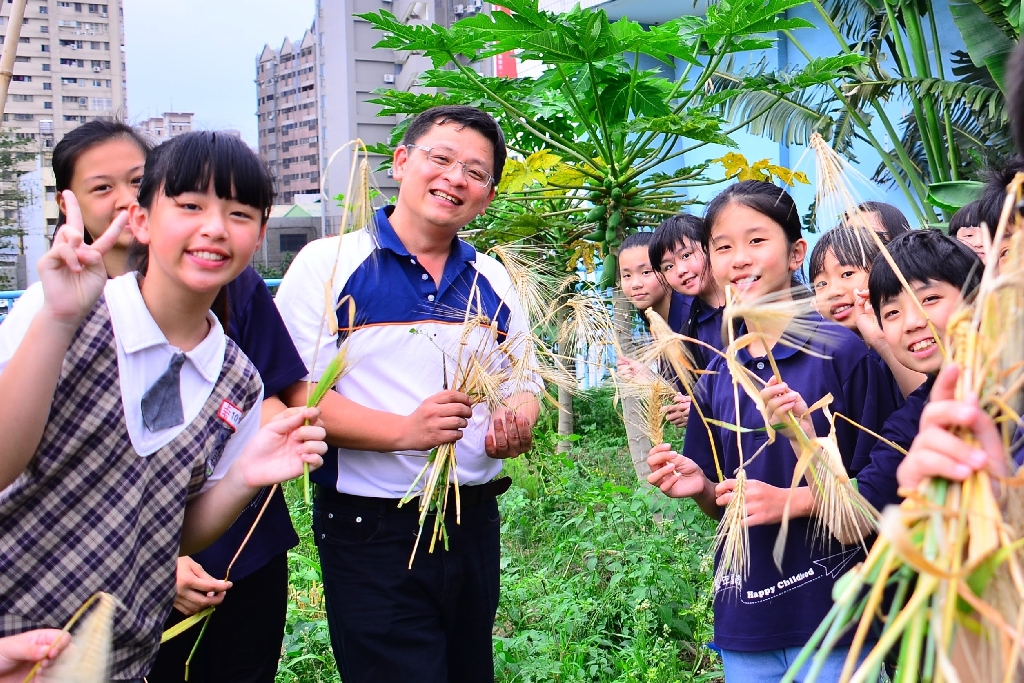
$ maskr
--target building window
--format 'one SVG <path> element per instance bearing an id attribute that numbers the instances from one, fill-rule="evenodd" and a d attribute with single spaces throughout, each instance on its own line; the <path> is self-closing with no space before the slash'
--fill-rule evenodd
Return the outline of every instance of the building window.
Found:
<path id="1" fill-rule="evenodd" d="M 65 85 L 72 85 L 77 84 L 78 80 L 77 78 L 61 77 L 61 83 Z"/>
<path id="2" fill-rule="evenodd" d="M 48 25 L 43 24 L 40 28 L 41 33 L 48 33 L 49 29 Z"/>
<path id="3" fill-rule="evenodd" d="M 98 13 L 99 11 L 99 5 L 97 4 L 89 4 L 88 7 L 88 11 L 91 13 Z"/>
<path id="4" fill-rule="evenodd" d="M 45 82 L 41 85 L 43 85 L 43 90 L 47 91 L 52 90 L 52 84 L 49 82 Z"/>
<path id="5" fill-rule="evenodd" d="M 45 101 L 43 104 L 44 109 L 52 109 L 53 105 L 52 101 Z"/>
<path id="6" fill-rule="evenodd" d="M 29 63 L 31 62 L 31 58 L 26 56 L 16 56 L 16 62 L 21 63 Z"/>
<path id="7" fill-rule="evenodd" d="M 47 5 L 42 5 L 38 7 L 40 15 L 41 14 L 48 14 L 48 9 Z"/>
<path id="8" fill-rule="evenodd" d="M 12 78 L 13 81 L 18 82 L 31 82 L 31 76 L 23 75 L 19 75 L 15 74 Z"/>
<path id="9" fill-rule="evenodd" d="M 15 121 L 30 121 L 34 120 L 34 114 L 14 113 L 13 117 Z"/>
<path id="10" fill-rule="evenodd" d="M 22 37 L 19 39 L 19 43 L 28 44 L 31 42 L 30 38 L 26 37 Z"/>
<path id="11" fill-rule="evenodd" d="M 50 52 L 50 45 L 47 43 L 45 43 L 40 46 L 41 48 L 41 52 Z"/>
<path id="12" fill-rule="evenodd" d="M 296 253 L 302 249 L 307 243 L 307 236 L 304 232 L 299 234 L 280 234 L 280 251 Z"/>
<path id="13" fill-rule="evenodd" d="M 51 66 L 50 63 L 46 62 L 41 65 L 43 71 L 47 71 L 47 72 L 51 70 Z"/>
<path id="14" fill-rule="evenodd" d="M 33 102 L 33 96 L 24 94 L 12 94 L 11 97 L 12 101 L 17 102 Z"/>
<path id="15" fill-rule="evenodd" d="M 90 49 L 96 50 L 100 50 L 101 48 L 101 43 L 97 41 L 91 41 L 90 44 Z"/>

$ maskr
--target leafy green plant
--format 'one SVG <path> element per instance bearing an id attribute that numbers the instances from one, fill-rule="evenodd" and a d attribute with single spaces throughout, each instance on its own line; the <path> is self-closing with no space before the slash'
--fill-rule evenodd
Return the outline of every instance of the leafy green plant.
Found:
<path id="1" fill-rule="evenodd" d="M 569 453 L 556 454 L 553 410 L 542 415 L 533 451 L 506 463 L 506 471 L 513 479 L 513 487 L 499 499 L 502 521 L 502 593 L 494 633 L 496 680 L 500 683 L 575 681 L 584 683 L 721 681 L 721 665 L 706 645 L 712 634 L 710 545 L 715 525 L 687 501 L 672 501 L 655 492 L 640 491 L 625 447 L 625 432 L 608 389 L 587 392 L 578 403 L 578 434 Z M 311 511 L 302 501 L 302 483 L 293 481 L 283 485 L 301 545 L 289 552 L 290 587 L 285 639 L 277 679 L 278 683 L 337 683 L 339 679 L 330 648 L 319 563 L 311 531 Z"/>
<path id="2" fill-rule="evenodd" d="M 386 35 L 376 47 L 422 53 L 431 59 L 435 68 L 422 73 L 418 86 L 439 89 L 437 95 L 383 90 L 373 102 L 382 105 L 381 115 L 415 114 L 437 104 L 458 103 L 477 105 L 494 113 L 506 131 L 509 148 L 520 156 L 511 162 L 502 183 L 504 217 L 496 227 L 523 239 L 547 230 L 551 219 L 559 221 L 561 249 L 557 257 L 574 269 L 580 240 L 599 246 L 604 261 L 599 289 L 614 284 L 616 251 L 624 236 L 642 226 L 653 226 L 691 201 L 691 189 L 724 181 L 709 174 L 710 159 L 689 165 L 710 143 L 736 147 L 729 135 L 766 113 L 767 105 L 737 124 L 728 125 L 718 108 L 740 91 L 713 92 L 709 81 L 728 56 L 768 48 L 776 32 L 812 26 L 806 20 L 784 16 L 805 0 L 735 0 L 711 5 L 705 17 L 688 16 L 648 27 L 626 19 L 610 22 L 604 11 L 576 8 L 564 15 L 541 11 L 536 0 L 512 0 L 503 4 L 510 12 L 481 13 L 458 21 L 451 27 L 404 24 L 386 11 L 360 15 Z M 466 63 L 513 50 L 518 50 L 520 59 L 540 61 L 544 69 L 538 78 L 487 78 Z M 835 60 L 814 62 L 781 88 L 777 82 L 740 83 L 775 93 L 775 97 L 838 77 Z M 660 63 L 662 68 L 641 68 L 641 61 Z M 405 130 L 400 124 L 393 133 L 396 144 Z M 518 212 L 509 205 L 529 208 Z"/>

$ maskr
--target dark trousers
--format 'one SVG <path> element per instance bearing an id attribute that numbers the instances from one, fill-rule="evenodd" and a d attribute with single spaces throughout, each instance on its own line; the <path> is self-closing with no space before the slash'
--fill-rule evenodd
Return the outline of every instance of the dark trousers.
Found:
<path id="1" fill-rule="evenodd" d="M 460 525 L 456 524 L 453 501 L 449 500 L 449 513 L 446 520 L 450 547 L 446 552 L 439 541 L 432 554 L 427 552 L 434 516 L 430 516 L 412 568 L 408 564 L 419 525 L 414 502 L 396 510 L 395 501 L 354 497 L 323 491 L 317 496 L 313 516 L 313 528 L 320 557 L 332 645 L 343 683 L 493 683 L 492 630 L 499 597 L 500 525 L 497 502 L 493 494 L 462 504 Z"/>
<path id="2" fill-rule="evenodd" d="M 190 665 L 189 683 L 273 683 L 278 668 L 287 611 L 288 568 L 287 553 L 281 553 L 255 572 L 234 582 L 210 618 L 209 624 Z M 184 633 L 162 645 L 155 663 L 147 678 L 148 683 L 183 683 L 186 663 L 202 625 L 197 624 Z M 184 620 L 185 616 L 173 609 L 165 628 Z"/>

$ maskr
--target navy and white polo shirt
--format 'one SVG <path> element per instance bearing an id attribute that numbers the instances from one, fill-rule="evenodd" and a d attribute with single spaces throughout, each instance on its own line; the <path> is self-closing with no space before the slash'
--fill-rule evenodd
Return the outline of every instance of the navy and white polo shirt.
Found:
<path id="1" fill-rule="evenodd" d="M 524 341 L 530 330 L 515 289 L 503 265 L 455 237 L 439 286 L 402 243 L 388 220 L 393 207 L 378 209 L 371 228 L 311 242 L 295 257 L 275 297 L 278 308 L 313 381 L 317 381 L 338 351 L 339 337 L 324 326 L 326 301 L 335 309 L 328 312 L 345 334 L 350 322 L 349 305 L 355 306 L 354 322 L 348 335 L 347 371 L 334 388 L 345 397 L 365 407 L 401 415 L 411 414 L 425 399 L 446 388 L 456 388 L 454 374 L 459 354 L 472 352 L 495 363 L 509 363 L 491 351 L 508 338 Z M 337 458 L 326 457 L 324 466 L 312 475 L 315 482 L 349 494 L 386 498 L 401 498 L 425 463 L 426 452 L 381 453 L 338 448 Z M 490 410 L 484 405 L 476 405 L 472 419 L 457 444 L 458 481 L 462 485 L 483 484 L 501 471 L 501 461 L 487 457 L 483 444 L 490 425 Z M 468 308 L 481 321 L 467 340 L 461 339 Z M 502 387 L 506 396 L 516 391 L 540 391 L 537 377 L 518 386 Z M 515 354 L 529 353 L 526 343 L 516 344 Z"/>

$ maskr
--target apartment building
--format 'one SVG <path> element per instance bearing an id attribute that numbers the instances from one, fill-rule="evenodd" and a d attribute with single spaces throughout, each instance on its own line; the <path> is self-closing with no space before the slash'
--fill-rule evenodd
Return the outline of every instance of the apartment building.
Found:
<path id="1" fill-rule="evenodd" d="M 368 145 L 388 142 L 398 117 L 378 117 L 379 107 L 368 102 L 379 87 L 422 92 L 417 79 L 424 70 L 431 68 L 431 61 L 422 55 L 372 48 L 383 37 L 370 24 L 354 15 L 385 9 L 407 24 L 440 24 L 449 26 L 459 19 L 484 10 L 488 6 L 479 0 L 316 0 L 316 17 L 314 23 L 317 65 L 320 154 L 325 163 L 339 148 L 357 137 Z M 351 154 L 347 152 L 338 155 L 327 171 L 324 180 L 326 194 L 332 197 L 346 192 L 351 164 Z M 325 205 L 325 233 L 335 235 L 340 224 L 341 209 L 330 202 Z M 397 193 L 397 183 L 385 173 L 375 173 L 373 182 L 386 198 Z M 474 66 L 487 75 L 493 74 L 493 59 Z M 380 156 L 371 156 L 371 168 L 376 168 L 382 160 Z"/>
<path id="2" fill-rule="evenodd" d="M 123 10 L 121 0 L 107 0 L 101 3 L 70 2 L 62 0 L 28 0 L 3 122 L 19 136 L 38 141 L 43 154 L 68 131 L 93 118 L 109 117 L 126 110 L 126 92 L 124 56 Z M 0 34 L 6 34 L 12 3 L 0 3 Z"/>
<path id="3" fill-rule="evenodd" d="M 137 127 L 158 144 L 169 139 L 193 130 L 193 121 L 194 113 L 188 112 L 164 112 L 162 116 L 150 118 L 139 123 Z"/>
<path id="4" fill-rule="evenodd" d="M 267 45 L 256 60 L 258 139 L 259 153 L 268 163 L 275 179 L 278 203 L 291 204 L 296 194 L 317 194 L 320 190 L 320 159 L 316 72 L 316 40 L 310 28 L 296 44 L 287 38 L 277 51 Z"/>

